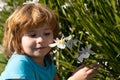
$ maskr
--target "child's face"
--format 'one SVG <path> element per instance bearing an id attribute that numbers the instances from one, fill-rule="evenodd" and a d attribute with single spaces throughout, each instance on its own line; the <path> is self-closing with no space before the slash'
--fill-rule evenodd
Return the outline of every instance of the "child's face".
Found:
<path id="1" fill-rule="evenodd" d="M 50 26 L 45 25 L 41 27 L 40 27 L 30 30 L 23 34 L 22 39 L 21 37 L 22 41 L 21 39 L 22 42 L 22 46 L 25 53 L 33 58 L 37 57 L 42 58 L 44 58 L 46 54 L 48 54 L 51 48 L 48 46 L 49 44 L 53 43 L 53 39 L 54 41 L 53 36 L 53 31 L 48 27 Z"/>

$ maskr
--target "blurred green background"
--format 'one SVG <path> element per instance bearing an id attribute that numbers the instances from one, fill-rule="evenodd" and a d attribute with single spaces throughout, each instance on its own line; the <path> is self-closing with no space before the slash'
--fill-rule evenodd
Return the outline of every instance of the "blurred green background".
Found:
<path id="1" fill-rule="evenodd" d="M 48 6 L 58 14 L 59 18 L 59 24 L 61 29 L 61 33 L 62 33 L 66 36 L 70 35 L 74 35 L 74 39 L 75 38 L 82 42 L 82 44 L 78 44 L 78 45 L 77 49 L 81 50 L 82 47 L 84 47 L 89 44 L 92 44 L 92 50 L 97 53 L 89 58 L 89 59 L 82 63 L 77 63 L 77 61 L 73 56 L 74 53 L 79 54 L 75 52 L 77 51 L 71 50 L 72 51 L 63 50 L 54 55 L 57 58 L 55 58 L 57 69 L 59 75 L 62 80 L 67 80 L 67 79 L 71 74 L 75 68 L 83 64 L 90 64 L 94 62 L 99 62 L 101 65 L 101 67 L 99 68 L 97 76 L 93 79 L 96 80 L 120 80 L 120 69 L 119 71 L 120 65 L 120 0 L 40 0 L 39 3 L 42 3 Z M 19 5 L 23 4 L 26 0 L 0 0 L 0 4 L 2 2 L 6 3 L 4 5 L 4 7 L 0 8 L 0 43 L 2 46 L 2 41 L 4 29 L 4 25 L 5 21 L 8 17 L 18 6 Z M 3 71 L 4 67 L 7 62 L 7 60 L 4 54 L 3 53 L 5 52 L 1 52 L 0 57 L 0 73 Z M 70 54 L 67 53 L 71 52 L 70 53 Z"/>

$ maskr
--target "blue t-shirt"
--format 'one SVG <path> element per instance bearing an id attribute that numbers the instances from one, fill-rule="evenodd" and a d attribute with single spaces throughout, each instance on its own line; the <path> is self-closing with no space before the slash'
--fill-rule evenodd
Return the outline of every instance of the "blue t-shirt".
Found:
<path id="1" fill-rule="evenodd" d="M 2 72 L 0 79 L 1 80 L 17 79 L 33 80 L 54 80 L 54 77 L 56 73 L 56 70 L 53 62 L 51 63 L 49 63 L 48 59 L 45 59 L 45 63 L 46 65 L 45 67 L 38 64 L 29 57 L 25 55 L 15 54 L 17 53 L 13 54 L 9 60 L 7 65 L 5 69 L 6 70 Z"/>

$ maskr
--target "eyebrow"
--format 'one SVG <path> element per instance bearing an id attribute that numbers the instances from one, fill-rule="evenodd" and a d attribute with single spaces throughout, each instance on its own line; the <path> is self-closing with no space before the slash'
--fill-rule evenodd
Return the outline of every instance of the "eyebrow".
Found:
<path id="1" fill-rule="evenodd" d="M 53 30 L 50 28 L 46 28 L 43 30 Z"/>
<path id="2" fill-rule="evenodd" d="M 39 28 L 41 28 L 46 27 L 42 30 L 50 30 L 48 29 L 52 30 L 52 27 L 50 26 L 40 26 L 42 27 L 30 28 L 26 31 L 29 31 L 27 32 L 37 30 Z"/>

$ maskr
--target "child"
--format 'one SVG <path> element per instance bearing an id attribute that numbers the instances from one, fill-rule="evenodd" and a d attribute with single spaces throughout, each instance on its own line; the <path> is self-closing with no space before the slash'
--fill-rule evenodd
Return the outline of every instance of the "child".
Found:
<path id="1" fill-rule="evenodd" d="M 3 43 L 3 45 L 8 56 L 10 58 L 7 64 L 5 69 L 1 75 L 0 80 L 6 80 L 10 79 L 15 80 L 53 80 L 59 80 L 57 75 L 56 72 L 56 71 L 52 58 L 49 53 L 51 49 L 48 45 L 52 43 L 57 36 L 58 38 L 59 29 L 58 20 L 54 12 L 52 11 L 48 8 L 41 4 L 35 3 L 31 3 L 27 4 L 24 4 L 17 8 L 13 14 L 7 19 L 5 29 Z M 84 66 L 80 66 L 75 72 L 68 80 L 89 80 L 93 78 L 96 73 L 96 69 L 91 68 Z M 98 64 L 92 64 L 91 67 L 93 67 L 98 68 Z"/>

